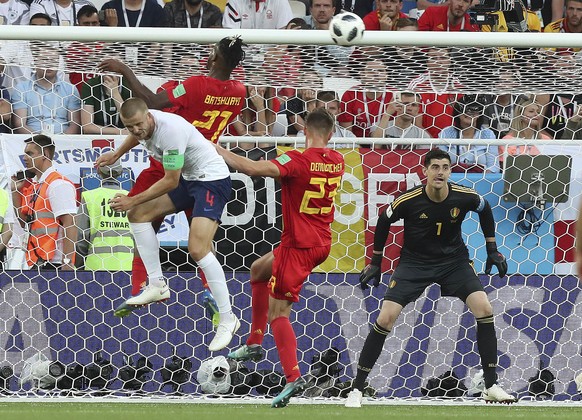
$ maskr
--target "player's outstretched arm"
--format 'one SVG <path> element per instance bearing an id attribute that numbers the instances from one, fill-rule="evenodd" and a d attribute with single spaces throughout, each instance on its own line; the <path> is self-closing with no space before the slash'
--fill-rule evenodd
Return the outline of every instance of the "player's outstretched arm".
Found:
<path id="1" fill-rule="evenodd" d="M 129 88 L 132 92 L 133 96 L 138 97 L 144 100 L 150 109 L 161 109 L 172 106 L 172 104 L 169 99 L 167 93 L 164 89 L 160 93 L 155 93 L 141 83 L 130 67 L 121 61 L 116 59 L 105 59 L 98 65 L 98 71 L 104 73 L 117 73 L 123 75 L 124 78 Z"/>
<path id="2" fill-rule="evenodd" d="M 480 221 L 481 228 L 485 237 L 486 243 L 487 258 L 485 268 L 485 273 L 489 275 L 494 264 L 497 268 L 499 277 L 504 277 L 507 273 L 508 267 L 506 259 L 498 250 L 497 248 L 495 236 L 495 222 L 493 217 L 493 213 L 489 204 L 485 199 L 484 202 L 484 208 L 478 213 Z"/>
<path id="3" fill-rule="evenodd" d="M 225 161 L 231 168 L 250 176 L 263 176 L 275 178 L 280 177 L 280 170 L 275 164 L 268 160 L 263 160 L 255 161 L 236 154 L 226 149 L 219 145 L 215 145 L 217 152 L 223 157 Z"/>
<path id="4" fill-rule="evenodd" d="M 104 153 L 97 158 L 95 162 L 95 168 L 108 165 L 112 165 L 131 149 L 139 144 L 138 139 L 134 136 L 130 134 L 125 139 L 121 146 L 113 151 Z"/>

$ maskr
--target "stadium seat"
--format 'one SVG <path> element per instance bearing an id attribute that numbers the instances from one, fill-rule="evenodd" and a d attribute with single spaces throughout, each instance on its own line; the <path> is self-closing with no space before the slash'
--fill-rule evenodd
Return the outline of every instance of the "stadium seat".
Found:
<path id="1" fill-rule="evenodd" d="M 300 17 L 302 18 L 306 16 L 307 12 L 306 6 L 303 2 L 296 0 L 289 0 L 289 3 L 291 7 L 294 17 Z"/>

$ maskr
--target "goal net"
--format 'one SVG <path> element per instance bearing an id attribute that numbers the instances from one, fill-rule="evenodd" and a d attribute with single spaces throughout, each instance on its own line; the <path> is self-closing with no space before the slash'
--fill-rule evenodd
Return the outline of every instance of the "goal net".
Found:
<path id="1" fill-rule="evenodd" d="M 103 185 L 93 168 L 96 157 L 123 141 L 125 132 L 117 117 L 116 93 L 132 96 L 122 78 L 118 81 L 96 71 L 104 58 L 117 58 L 127 63 L 150 90 L 172 88 L 191 75 L 205 74 L 211 44 L 226 36 L 240 33 L 247 44 L 245 63 L 232 74 L 247 86 L 248 97 L 242 113 L 220 139 L 224 144 L 252 159 L 272 158 L 291 147 L 303 147 L 302 123 L 307 111 L 323 105 L 337 114 L 338 127 L 331 143 L 344 154 L 347 169 L 337 196 L 331 256 L 307 279 L 292 319 L 298 342 L 299 366 L 309 385 L 304 397 L 345 397 L 370 325 L 375 321 L 391 274 L 398 260 L 403 225 L 394 225 L 385 251 L 383 284 L 370 292 L 359 289 L 358 276 L 370 257 L 378 214 L 400 193 L 423 181 L 422 160 L 428 148 L 441 147 L 450 152 L 455 167 L 450 180 L 474 188 L 490 202 L 497 223 L 496 240 L 509 265 L 509 277 L 484 276 L 485 248 L 477 217 L 471 214 L 463 223 L 463 237 L 493 306 L 497 331 L 500 385 L 518 397 L 561 401 L 578 399 L 582 388 L 582 299 L 574 268 L 574 223 L 582 193 L 582 112 L 580 47 L 571 38 L 541 34 L 462 34 L 366 33 L 361 44 L 351 47 L 335 47 L 326 31 L 135 30 L 126 28 L 16 28 L 0 27 L 1 53 L 5 63 L 3 100 L 12 104 L 12 114 L 2 118 L 0 185 L 9 190 L 9 177 L 21 170 L 26 130 L 50 134 L 56 143 L 55 168 L 76 184 L 79 196 Z M 47 271 L 29 270 L 23 258 L 27 231 L 5 213 L 0 215 L 13 232 L 0 278 L 0 391 L 18 395 L 173 395 L 187 398 L 209 395 L 275 396 L 284 383 L 272 334 L 264 336 L 265 360 L 233 364 L 207 350 L 214 333 L 197 268 L 187 253 L 188 224 L 184 214 L 166 216 L 159 233 L 163 266 L 173 294 L 169 304 L 153 305 L 120 320 L 112 310 L 130 295 L 130 273 L 121 261 L 107 270 Z M 368 396 L 403 398 L 480 395 L 475 320 L 461 301 L 441 296 L 438 286 L 431 286 L 416 303 L 406 306 L 369 378 Z M 282 227 L 279 185 L 233 172 L 233 192 L 215 239 L 215 251 L 227 274 L 234 309 L 243 324 L 229 348 L 244 344 L 251 320 L 249 270 L 252 262 L 278 244 Z M 122 157 L 124 171 L 117 180 L 127 190 L 137 175 L 149 165 L 146 151 L 139 147 Z M 444 378 L 449 370 L 459 379 L 452 388 Z"/>

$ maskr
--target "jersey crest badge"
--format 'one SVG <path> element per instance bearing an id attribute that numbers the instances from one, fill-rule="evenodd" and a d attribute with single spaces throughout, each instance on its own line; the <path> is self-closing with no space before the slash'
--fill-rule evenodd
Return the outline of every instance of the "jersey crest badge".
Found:
<path id="1" fill-rule="evenodd" d="M 180 84 L 174 88 L 172 92 L 175 99 L 176 98 L 177 98 L 187 93 L 183 84 Z"/>
<path id="2" fill-rule="evenodd" d="M 452 218 L 456 218 L 458 217 L 460 213 L 460 209 L 456 207 L 455 207 L 450 210 L 450 214 Z"/>

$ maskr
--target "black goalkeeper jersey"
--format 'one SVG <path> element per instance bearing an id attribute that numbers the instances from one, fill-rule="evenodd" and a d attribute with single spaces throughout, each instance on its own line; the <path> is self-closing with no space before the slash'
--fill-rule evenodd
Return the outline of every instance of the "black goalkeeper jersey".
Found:
<path id="1" fill-rule="evenodd" d="M 404 220 L 404 240 L 399 262 L 407 262 L 417 264 L 441 264 L 450 263 L 456 260 L 467 260 L 469 256 L 467 248 L 462 238 L 461 224 L 469 211 L 481 212 L 485 207 L 485 200 L 474 189 L 455 184 L 449 183 L 449 195 L 444 201 L 439 203 L 431 201 L 426 194 L 424 185 L 420 185 L 405 192 L 389 205 L 386 211 L 390 224 L 402 219 Z"/>

